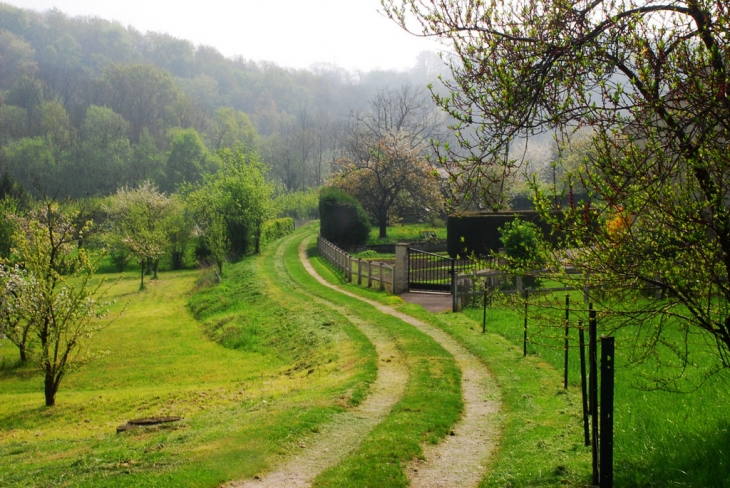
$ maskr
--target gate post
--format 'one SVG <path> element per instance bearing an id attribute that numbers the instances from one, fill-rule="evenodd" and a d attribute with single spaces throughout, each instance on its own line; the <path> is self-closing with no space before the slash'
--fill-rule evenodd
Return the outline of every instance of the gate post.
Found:
<path id="1" fill-rule="evenodd" d="M 393 269 L 393 293 L 396 294 L 407 292 L 409 288 L 408 281 L 409 262 L 408 257 L 408 248 L 409 244 L 405 243 L 396 244 L 396 249 L 395 263 Z"/>

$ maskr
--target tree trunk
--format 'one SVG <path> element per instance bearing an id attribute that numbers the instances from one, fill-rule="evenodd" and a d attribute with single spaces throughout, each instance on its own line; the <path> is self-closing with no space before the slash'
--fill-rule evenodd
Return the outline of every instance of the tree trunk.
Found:
<path id="1" fill-rule="evenodd" d="M 57 384 L 53 375 L 47 372 L 45 375 L 44 387 L 45 399 L 45 403 L 47 407 L 55 406 L 55 396 L 57 389 Z"/>
<path id="2" fill-rule="evenodd" d="M 141 266 L 141 279 L 140 290 L 144 290 L 144 279 L 145 269 L 144 262 Z"/>
<path id="3" fill-rule="evenodd" d="M 386 238 L 387 236 L 387 219 L 379 219 L 379 237 L 382 238 Z"/>
<path id="4" fill-rule="evenodd" d="M 153 268 L 153 275 L 152 279 L 154 280 L 158 280 L 158 275 L 159 259 L 157 259 L 154 261 Z"/>

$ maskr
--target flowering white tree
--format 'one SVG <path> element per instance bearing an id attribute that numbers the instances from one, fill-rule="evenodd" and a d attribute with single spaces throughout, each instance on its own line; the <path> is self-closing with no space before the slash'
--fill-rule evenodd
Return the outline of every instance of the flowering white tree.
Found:
<path id="1" fill-rule="evenodd" d="M 77 247 L 76 242 L 83 229 L 77 229 L 73 218 L 65 213 L 56 202 L 45 200 L 40 208 L 26 217 L 16 217 L 17 224 L 12 252 L 17 261 L 15 266 L 4 264 L 0 267 L 0 277 L 2 287 L 0 321 L 0 331 L 21 349 L 21 356 L 34 361 L 43 375 L 46 407 L 55 405 L 55 397 L 63 377 L 94 357 L 89 348 L 93 335 L 109 323 L 102 320 L 107 314 L 106 304 L 100 302 L 108 290 L 104 285 L 104 280 L 92 283 L 96 262 L 86 249 Z"/>

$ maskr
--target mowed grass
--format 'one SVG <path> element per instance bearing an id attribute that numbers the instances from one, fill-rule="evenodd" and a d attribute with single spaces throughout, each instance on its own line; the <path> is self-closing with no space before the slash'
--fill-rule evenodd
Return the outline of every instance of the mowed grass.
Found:
<path id="1" fill-rule="evenodd" d="M 676 385 L 689 391 L 685 393 L 648 389 L 644 377 L 676 373 L 676 369 L 658 369 L 657 363 L 676 364 L 666 348 L 659 347 L 651 360 L 633 364 L 631 350 L 643 340 L 630 329 L 616 332 L 616 377 L 614 459 L 615 486 L 640 487 L 685 486 L 690 487 L 730 487 L 730 425 L 727 406 L 730 402 L 730 373 L 723 371 L 703 381 L 708 370 L 717 365 L 717 357 L 698 336 L 689 336 L 690 365 L 685 374 L 685 379 Z M 565 292 L 531 297 L 528 312 L 528 357 L 544 361 L 562 375 L 564 356 L 564 327 L 561 322 L 564 316 Z M 522 346 L 524 317 L 523 310 L 500 306 L 487 309 L 487 331 L 501 335 L 518 348 Z M 569 395 L 579 402 L 580 377 L 577 321 L 582 319 L 587 326 L 587 315 L 581 292 L 571 292 L 571 321 L 569 359 Z M 679 330 L 670 328 L 666 331 L 669 344 L 684 345 L 684 340 Z M 465 310 L 464 314 L 481 323 L 483 310 L 479 308 Z M 599 319 L 598 335 L 609 332 Z M 700 384 L 696 390 L 690 386 Z"/>
<path id="2" fill-rule="evenodd" d="M 111 289 L 110 298 L 116 299 L 116 311 L 126 305 L 123 315 L 95 338 L 92 349 L 109 353 L 63 379 L 55 408 L 43 407 L 42 379 L 29 367 L 17 367 L 13 346 L 3 341 L 0 374 L 0 486 L 210 486 L 259 473 L 336 413 L 362 400 L 376 373 L 374 350 L 361 333 L 335 312 L 321 310 L 298 291 L 287 288 L 287 276 L 271 259 L 278 246 L 272 245 L 261 255 L 227 267 L 223 284 L 194 292 L 201 271 L 164 273 L 141 294 L 137 275 L 129 274 Z M 185 420 L 167 426 L 115 434 L 115 427 L 137 417 L 181 415 Z M 200 320 L 195 320 L 189 302 Z"/>
<path id="3" fill-rule="evenodd" d="M 421 224 L 398 224 L 387 227 L 387 238 L 379 238 L 379 229 L 376 225 L 371 228 L 369 239 L 367 244 L 390 244 L 402 242 L 417 242 L 426 240 L 426 236 L 435 237 L 442 240 L 446 240 L 446 229 L 445 225 L 437 227 L 426 222 Z"/>

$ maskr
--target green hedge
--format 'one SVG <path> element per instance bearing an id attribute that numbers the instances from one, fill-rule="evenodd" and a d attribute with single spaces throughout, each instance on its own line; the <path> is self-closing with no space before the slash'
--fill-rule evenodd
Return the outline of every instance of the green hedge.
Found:
<path id="1" fill-rule="evenodd" d="M 294 219 L 290 217 L 280 218 L 264 222 L 261 234 L 261 246 L 263 247 L 268 243 L 293 233 L 295 229 Z"/>
<path id="2" fill-rule="evenodd" d="M 320 219 L 320 233 L 326 239 L 338 245 L 357 245 L 364 244 L 369 240 L 370 225 L 369 218 L 358 201 L 353 197 L 341 190 L 333 187 L 326 187 L 321 190 L 319 203 Z"/>

